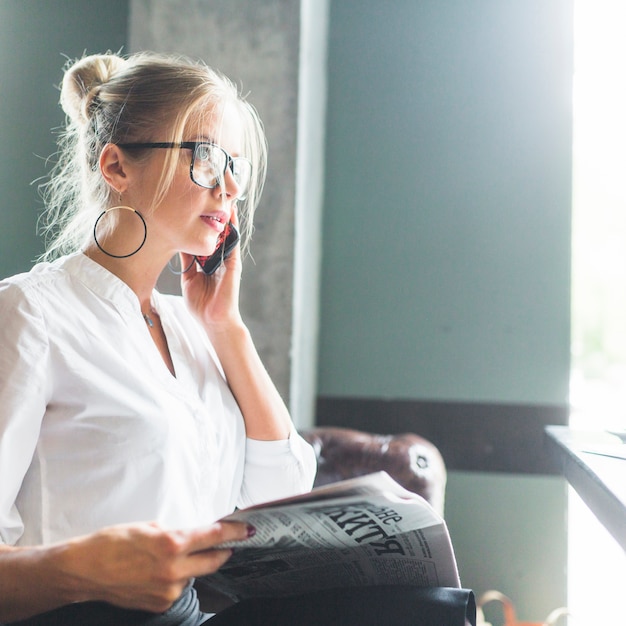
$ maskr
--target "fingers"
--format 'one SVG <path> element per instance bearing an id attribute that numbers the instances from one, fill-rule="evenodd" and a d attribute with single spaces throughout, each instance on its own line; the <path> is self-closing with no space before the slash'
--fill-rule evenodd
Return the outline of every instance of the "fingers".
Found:
<path id="1" fill-rule="evenodd" d="M 215 547 L 228 542 L 245 540 L 254 534 L 254 528 L 242 523 L 217 523 L 206 529 L 189 531 L 188 541 L 186 546 L 187 556 L 186 560 L 188 568 L 185 569 L 185 576 L 194 577 L 215 572 L 232 556 L 232 549 L 227 548 L 221 549 Z"/>
<path id="2" fill-rule="evenodd" d="M 198 529 L 189 531 L 188 542 L 188 552 L 191 553 L 212 549 L 221 544 L 232 541 L 242 541 L 253 535 L 253 528 L 244 523 L 236 522 L 218 522 L 205 529 Z"/>
<path id="3" fill-rule="evenodd" d="M 219 545 L 231 541 L 240 541 L 252 535 L 245 523 L 216 523 L 207 528 L 190 530 L 166 530 L 156 523 L 139 523 L 108 527 L 91 535 L 83 536 L 64 544 L 59 559 L 63 560 L 57 567 L 64 572 L 65 579 L 73 592 L 72 601 L 98 600 L 106 601 L 119 606 L 160 612 L 169 607 L 180 594 L 190 579 L 197 576 L 213 573 L 223 565 L 233 553 L 231 549 L 215 549 Z"/>
<path id="4" fill-rule="evenodd" d="M 212 574 L 218 571 L 231 557 L 233 553 L 233 549 L 217 549 L 215 550 L 206 550 L 193 553 L 187 557 L 187 573 L 189 579 Z"/>

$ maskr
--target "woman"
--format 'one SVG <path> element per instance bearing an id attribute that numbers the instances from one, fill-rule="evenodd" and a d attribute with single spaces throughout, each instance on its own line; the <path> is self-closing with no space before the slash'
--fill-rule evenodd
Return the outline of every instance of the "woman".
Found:
<path id="1" fill-rule="evenodd" d="M 231 554 L 228 550 L 208 550 L 224 541 L 246 539 L 255 529 L 214 522 L 234 509 L 311 489 L 315 468 L 314 452 L 296 432 L 283 402 L 262 365 L 238 308 L 242 253 L 237 246 L 212 275 L 204 273 L 195 257 L 210 256 L 233 223 L 248 239 L 265 172 L 265 140 L 257 116 L 228 80 L 200 63 L 145 52 L 125 59 L 113 54 L 88 56 L 68 67 L 62 84 L 61 103 L 68 118 L 57 169 L 47 186 L 48 230 L 55 234 L 45 260 L 29 272 L 0 282 L 0 523 L 0 622 L 8 623 L 55 610 L 35 623 L 197 624 L 203 622 L 190 583 L 195 576 L 216 571 Z M 157 279 L 170 260 L 180 256 L 182 297 L 162 295 L 155 290 Z"/>

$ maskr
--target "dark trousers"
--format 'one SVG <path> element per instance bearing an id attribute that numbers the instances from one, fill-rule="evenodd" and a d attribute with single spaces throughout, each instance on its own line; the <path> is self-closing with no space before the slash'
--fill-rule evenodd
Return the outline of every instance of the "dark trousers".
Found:
<path id="1" fill-rule="evenodd" d="M 13 622 L 5 626 L 198 626 L 210 617 L 200 612 L 196 591 L 190 584 L 181 596 L 167 612 L 160 614 L 120 608 L 103 602 L 89 602 L 70 604 L 36 616 L 17 622 Z"/>

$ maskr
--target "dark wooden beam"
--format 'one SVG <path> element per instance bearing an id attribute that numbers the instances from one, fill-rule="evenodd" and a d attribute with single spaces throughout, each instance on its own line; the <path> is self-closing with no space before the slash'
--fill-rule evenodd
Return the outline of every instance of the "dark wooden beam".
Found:
<path id="1" fill-rule="evenodd" d="M 390 434 L 413 432 L 425 437 L 439 448 L 449 470 L 519 473 L 558 475 L 559 470 L 553 458 L 545 449 L 544 427 L 551 424 L 560 425 L 567 424 L 569 412 L 568 406 L 498 404 L 332 397 L 319 397 L 317 402 L 316 425 L 321 426 L 341 426 L 375 433 Z"/>

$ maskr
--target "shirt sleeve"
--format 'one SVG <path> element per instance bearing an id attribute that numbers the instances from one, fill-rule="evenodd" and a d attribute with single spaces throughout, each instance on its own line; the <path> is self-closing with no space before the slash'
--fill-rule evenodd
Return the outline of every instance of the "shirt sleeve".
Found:
<path id="1" fill-rule="evenodd" d="M 261 441 L 248 438 L 246 442 L 246 458 L 243 482 L 240 499 L 238 506 L 242 508 L 253 505 L 306 492 L 311 490 L 316 471 L 316 458 L 312 447 L 294 429 L 287 440 L 269 441 Z"/>
<path id="2" fill-rule="evenodd" d="M 0 379 L 0 542 L 13 545 L 23 533 L 23 524 L 16 506 L 16 500 L 26 473 L 31 463 L 38 439 L 46 404 L 46 392 L 47 378 L 45 374 L 48 351 L 48 344 L 43 321 L 39 308 L 14 284 L 0 282 Z"/>

